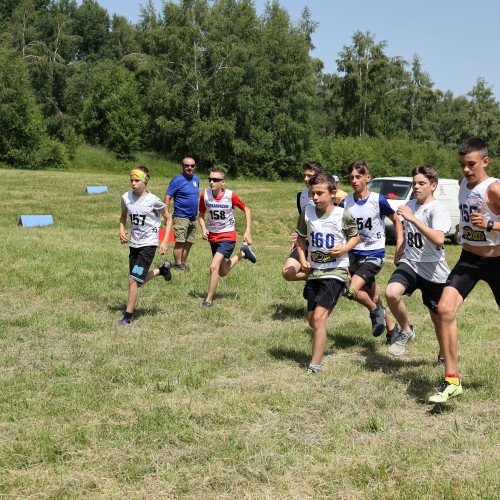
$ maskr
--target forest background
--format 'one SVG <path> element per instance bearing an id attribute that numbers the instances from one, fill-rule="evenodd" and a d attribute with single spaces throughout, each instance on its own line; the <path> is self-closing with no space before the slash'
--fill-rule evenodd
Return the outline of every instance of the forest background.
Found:
<path id="1" fill-rule="evenodd" d="M 287 11 L 276 1 L 270 2 L 262 15 L 257 15 L 253 0 L 186 0 L 166 2 L 158 13 L 150 1 L 144 5 L 138 23 L 110 14 L 94 0 L 83 0 L 79 6 L 75 0 L 0 0 L 0 167 L 34 169 L 73 167 L 77 150 L 84 144 L 111 150 L 118 160 L 133 161 L 145 150 L 176 160 L 189 153 L 205 168 L 223 165 L 233 177 L 254 176 L 273 180 L 298 176 L 302 162 L 313 157 L 344 178 L 347 164 L 362 157 L 372 165 L 373 175 L 407 175 L 416 164 L 436 164 L 442 177 L 458 177 L 456 148 L 466 137 L 478 135 L 487 140 L 492 158 L 500 157 L 500 109 L 490 85 L 479 75 L 474 87 L 463 97 L 435 88 L 430 75 L 423 71 L 418 54 L 410 61 L 386 54 L 387 42 L 377 41 L 375 33 L 356 31 L 337 56 L 337 74 L 324 73 L 322 60 L 311 57 L 311 38 L 317 25 L 306 6 L 298 22 L 292 22 Z M 489 175 L 500 176 L 500 162 L 494 160 Z"/>

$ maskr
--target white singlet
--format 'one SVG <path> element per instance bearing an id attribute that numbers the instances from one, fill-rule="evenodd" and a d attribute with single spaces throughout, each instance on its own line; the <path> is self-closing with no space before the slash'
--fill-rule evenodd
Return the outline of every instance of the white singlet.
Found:
<path id="1" fill-rule="evenodd" d="M 380 211 L 379 193 L 371 192 L 369 196 L 363 204 L 357 204 L 353 194 L 349 194 L 344 200 L 344 205 L 356 220 L 361 241 L 356 245 L 355 250 L 362 252 L 381 249 L 385 249 L 385 226 Z"/>
<path id="2" fill-rule="evenodd" d="M 347 253 L 343 254 L 340 258 L 336 259 L 329 254 L 329 250 L 335 246 L 345 245 L 347 241 L 346 237 L 342 229 L 343 223 L 344 208 L 336 206 L 329 215 L 325 214 L 320 218 L 317 214 L 315 205 L 307 205 L 304 212 L 305 220 L 307 225 L 308 253 L 307 257 L 313 269 L 333 269 L 339 267 L 349 267 L 349 258 Z"/>
<path id="3" fill-rule="evenodd" d="M 497 178 L 488 178 L 470 190 L 467 186 L 467 179 L 464 178 L 461 183 L 459 191 L 459 198 L 460 218 L 459 227 L 461 242 L 466 243 L 472 246 L 495 246 L 500 245 L 500 231 L 487 231 L 483 229 L 479 229 L 470 222 L 470 214 L 476 211 L 478 206 L 482 206 L 482 212 L 484 219 L 496 222 L 500 221 L 500 215 L 495 215 L 487 206 L 485 200 L 486 191 L 492 183 L 497 182 Z"/>
<path id="4" fill-rule="evenodd" d="M 122 208 L 127 210 L 129 215 L 130 229 L 130 247 L 136 248 L 148 246 L 158 246 L 158 233 L 161 223 L 160 211 L 165 208 L 165 204 L 156 196 L 150 192 L 146 192 L 141 196 L 136 196 L 133 191 L 129 191 L 122 196 L 121 203 Z"/>
<path id="5" fill-rule="evenodd" d="M 228 189 L 225 190 L 221 200 L 216 200 L 213 196 L 211 189 L 206 189 L 204 193 L 204 201 L 208 217 L 206 227 L 209 233 L 218 233 L 235 232 L 235 216 L 232 204 L 232 191 Z"/>

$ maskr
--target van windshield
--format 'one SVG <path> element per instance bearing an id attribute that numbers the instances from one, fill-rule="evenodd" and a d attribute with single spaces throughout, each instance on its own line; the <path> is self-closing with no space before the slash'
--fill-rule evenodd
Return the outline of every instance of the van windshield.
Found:
<path id="1" fill-rule="evenodd" d="M 389 200 L 405 200 L 412 187 L 411 181 L 391 179 L 374 179 L 368 184 L 369 190 L 378 193 L 384 196 Z"/>

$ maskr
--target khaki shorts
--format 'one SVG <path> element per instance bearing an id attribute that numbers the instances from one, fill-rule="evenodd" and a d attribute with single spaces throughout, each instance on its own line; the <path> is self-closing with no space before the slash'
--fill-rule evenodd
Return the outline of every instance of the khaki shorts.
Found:
<path id="1" fill-rule="evenodd" d="M 177 217 L 173 217 L 173 227 L 175 238 L 176 243 L 183 243 L 187 242 L 190 243 L 194 243 L 195 239 L 196 225 L 196 221 L 191 221 L 186 218 Z"/>

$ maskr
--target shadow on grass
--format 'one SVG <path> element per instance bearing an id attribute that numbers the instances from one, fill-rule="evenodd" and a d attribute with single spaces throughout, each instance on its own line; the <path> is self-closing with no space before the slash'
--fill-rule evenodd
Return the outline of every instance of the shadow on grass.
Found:
<path id="1" fill-rule="evenodd" d="M 374 339 L 368 339 L 364 337 L 358 336 L 347 335 L 343 333 L 336 333 L 330 334 L 329 332 L 328 337 L 332 339 L 334 347 L 338 349 L 346 349 L 354 347 L 361 347 L 368 351 L 375 352 L 376 348 L 376 344 Z"/>
<path id="2" fill-rule="evenodd" d="M 274 348 L 268 350 L 268 354 L 269 354 L 273 357 L 278 360 L 291 360 L 302 366 L 309 361 L 310 355 L 302 351 L 291 349 Z"/>
<path id="3" fill-rule="evenodd" d="M 421 367 L 433 364 L 432 360 L 422 358 L 418 359 L 408 360 L 404 358 L 394 357 L 388 354 L 378 352 L 373 349 L 366 349 L 363 353 L 365 360 L 364 364 L 365 368 L 371 371 L 380 371 L 392 377 L 396 380 L 405 384 L 408 396 L 420 403 L 427 405 L 427 400 L 432 391 L 436 389 L 436 381 L 433 375 L 420 370 Z M 438 408 L 434 413 L 439 414 Z"/>
<path id="4" fill-rule="evenodd" d="M 306 312 L 304 307 L 295 307 L 285 304 L 279 303 L 270 305 L 273 312 L 271 318 L 278 321 L 289 319 L 306 319 Z"/>

